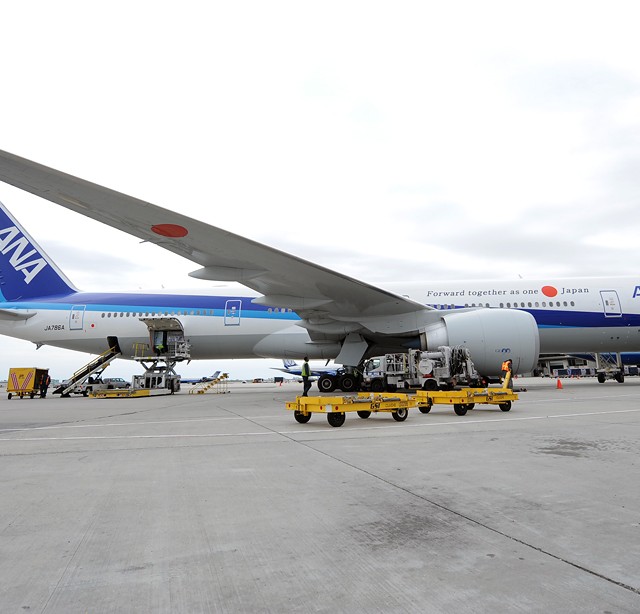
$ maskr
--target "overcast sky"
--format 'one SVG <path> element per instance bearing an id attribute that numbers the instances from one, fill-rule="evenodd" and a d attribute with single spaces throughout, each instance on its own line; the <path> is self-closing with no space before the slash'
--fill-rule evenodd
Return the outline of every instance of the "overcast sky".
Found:
<path id="1" fill-rule="evenodd" d="M 640 6 L 635 2 L 544 1 L 360 2 L 96 2 L 6 2 L 2 10 L 0 49 L 3 58 L 0 130 L 1 148 L 276 247 L 366 281 L 518 278 L 637 274 L 640 202 Z M 186 275 L 197 265 L 1 183 L 0 198 L 78 287 L 85 290 L 207 287 Z M 1 338 L 0 379 L 13 366 L 36 364 L 74 371 L 85 356 Z M 279 361 L 214 361 L 184 367 L 183 374 L 199 375 L 222 368 L 239 377 L 266 376 Z M 134 367 L 120 360 L 110 374 L 130 376 Z"/>

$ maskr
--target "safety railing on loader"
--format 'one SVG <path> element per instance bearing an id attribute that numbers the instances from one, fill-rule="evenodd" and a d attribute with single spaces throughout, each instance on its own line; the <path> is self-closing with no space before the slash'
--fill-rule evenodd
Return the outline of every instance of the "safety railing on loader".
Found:
<path id="1" fill-rule="evenodd" d="M 74 373 L 70 378 L 65 381 L 53 391 L 53 394 L 59 394 L 62 396 L 68 396 L 73 389 L 80 385 L 92 375 L 102 373 L 114 359 L 122 354 L 117 346 L 111 348 L 88 363 Z"/>

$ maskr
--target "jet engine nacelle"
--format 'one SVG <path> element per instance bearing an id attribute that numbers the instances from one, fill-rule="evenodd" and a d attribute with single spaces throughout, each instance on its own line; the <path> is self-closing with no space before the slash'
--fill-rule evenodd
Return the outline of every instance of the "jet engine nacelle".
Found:
<path id="1" fill-rule="evenodd" d="M 461 345 L 468 348 L 473 362 L 478 372 L 485 376 L 500 374 L 503 360 L 511 359 L 514 373 L 530 373 L 537 365 L 540 345 L 537 324 L 532 315 L 525 311 L 502 309 L 480 309 L 475 311 L 453 312 L 442 316 L 441 321 L 425 329 L 427 350 L 435 350 L 440 346 L 452 346 Z"/>

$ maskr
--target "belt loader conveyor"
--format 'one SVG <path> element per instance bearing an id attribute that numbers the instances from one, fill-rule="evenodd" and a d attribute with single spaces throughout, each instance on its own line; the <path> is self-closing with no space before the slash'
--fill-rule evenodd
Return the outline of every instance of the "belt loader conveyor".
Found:
<path id="1" fill-rule="evenodd" d="M 298 396 L 295 402 L 286 402 L 286 410 L 294 410 L 294 416 L 297 422 L 304 423 L 309 421 L 312 413 L 325 413 L 329 424 L 334 427 L 338 427 L 344 425 L 346 412 L 357 412 L 359 417 L 365 419 L 373 413 L 382 412 L 392 413 L 393 418 L 400 422 L 406 420 L 410 408 L 416 407 L 416 399 L 405 394 L 387 393 L 360 393 L 356 396 L 332 397 L 323 396 L 317 397 L 308 397 Z"/>

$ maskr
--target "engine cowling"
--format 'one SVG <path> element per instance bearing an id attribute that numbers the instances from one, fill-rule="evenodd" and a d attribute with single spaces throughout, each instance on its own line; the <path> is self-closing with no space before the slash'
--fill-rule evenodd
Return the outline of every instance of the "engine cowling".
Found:
<path id="1" fill-rule="evenodd" d="M 533 371 L 538 361 L 540 344 L 537 324 L 532 315 L 525 311 L 502 309 L 480 309 L 474 311 L 452 312 L 442 316 L 441 321 L 425 329 L 427 350 L 435 350 L 440 346 L 446 345 L 451 346 L 461 345 L 468 348 L 473 362 L 478 372 L 484 375 L 498 375 L 501 371 L 501 365 L 504 360 L 511 359 L 514 373 L 527 373 Z"/>

